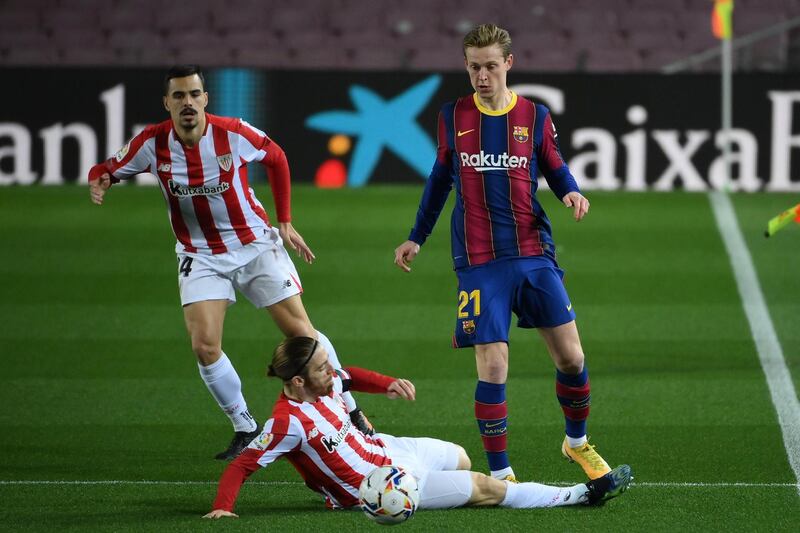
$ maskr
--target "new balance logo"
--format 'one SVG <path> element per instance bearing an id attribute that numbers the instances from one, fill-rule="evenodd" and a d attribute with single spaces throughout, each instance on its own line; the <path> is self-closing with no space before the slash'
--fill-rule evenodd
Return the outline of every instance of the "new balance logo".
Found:
<path id="1" fill-rule="evenodd" d="M 159 172 L 163 172 L 167 173 L 171 171 L 171 164 L 169 163 L 160 163 L 157 168 L 158 173 Z"/>
<path id="2" fill-rule="evenodd" d="M 172 195 L 178 197 L 208 196 L 222 193 L 226 191 L 230 188 L 230 184 L 226 181 L 215 186 L 206 186 L 186 187 L 181 185 L 171 178 L 168 182 L 169 191 Z"/>

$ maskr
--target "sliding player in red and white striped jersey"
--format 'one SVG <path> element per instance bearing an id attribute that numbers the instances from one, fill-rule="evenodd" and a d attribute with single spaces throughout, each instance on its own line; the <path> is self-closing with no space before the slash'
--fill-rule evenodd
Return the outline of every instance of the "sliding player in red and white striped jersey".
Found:
<path id="1" fill-rule="evenodd" d="M 366 435 L 353 426 L 341 396 L 342 391 L 349 390 L 386 394 L 390 398 L 415 399 L 415 388 L 409 380 L 393 378 L 358 368 L 348 368 L 334 372 L 324 348 L 314 338 L 298 337 L 285 340 L 275 351 L 268 375 L 283 379 L 283 390 L 263 431 L 222 474 L 213 508 L 206 518 L 234 517 L 233 508 L 241 486 L 251 474 L 285 456 L 302 476 L 308 487 L 324 496 L 329 507 L 352 507 L 358 505 L 358 489 L 361 482 L 374 468 L 388 464 L 400 465 L 417 478 L 420 489 L 420 508 L 451 508 L 469 505 L 499 505 L 516 508 L 526 508 L 598 503 L 621 494 L 631 481 L 630 467 L 623 465 L 599 479 L 569 487 L 556 487 L 532 483 L 509 483 L 469 470 L 470 460 L 462 447 L 439 439 L 396 437 L 384 434 Z"/>
<path id="2" fill-rule="evenodd" d="M 228 448 L 215 457 L 219 459 L 233 459 L 261 430 L 249 412 L 241 390 L 241 382 L 229 359 L 222 350 L 223 323 L 227 307 L 236 300 L 235 291 L 239 289 L 257 308 L 266 308 L 280 330 L 286 336 L 306 335 L 315 337 L 325 344 L 334 365 L 340 367 L 330 341 L 311 324 L 300 298 L 302 291 L 298 274 L 283 245 L 290 247 L 310 264 L 315 256 L 291 223 L 289 166 L 283 149 L 264 133 L 240 119 L 205 114 L 208 98 L 201 69 L 195 65 L 172 67 L 165 79 L 163 104 L 171 119 L 146 128 L 108 160 L 93 167 L 89 172 L 90 195 L 94 204 L 103 205 L 105 193 L 113 183 L 147 171 L 157 176 L 177 241 L 178 279 L 185 320 L 201 376 L 212 395 L 233 423 L 235 435 Z M 246 164 L 253 160 L 266 166 L 277 211 L 278 229 L 274 228 L 248 182 Z M 365 429 L 370 429 L 350 395 L 346 393 L 345 397 L 355 422 Z"/>

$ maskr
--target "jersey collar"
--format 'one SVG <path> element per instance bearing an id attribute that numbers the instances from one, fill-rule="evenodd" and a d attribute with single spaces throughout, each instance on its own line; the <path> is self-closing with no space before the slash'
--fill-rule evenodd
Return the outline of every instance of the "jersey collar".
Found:
<path id="1" fill-rule="evenodd" d="M 512 97 L 510 103 L 505 107 L 499 110 L 493 110 L 489 109 L 481 104 L 480 100 L 477 93 L 473 93 L 473 99 L 476 106 L 481 113 L 491 116 L 500 116 L 508 113 L 512 109 L 513 109 L 517 102 L 517 94 L 511 90 Z"/>

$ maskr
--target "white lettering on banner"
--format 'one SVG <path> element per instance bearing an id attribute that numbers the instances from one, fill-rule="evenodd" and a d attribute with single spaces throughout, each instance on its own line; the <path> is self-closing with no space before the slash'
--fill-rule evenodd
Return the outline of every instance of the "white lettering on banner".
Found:
<path id="1" fill-rule="evenodd" d="M 647 134 L 643 128 L 639 128 L 625 135 L 621 136 L 622 142 L 625 147 L 626 153 L 626 172 L 625 189 L 632 191 L 643 191 L 647 190 L 646 175 Z M 629 108 L 626 114 L 627 119 L 633 126 L 641 126 L 647 121 L 648 115 L 647 111 L 643 106 L 635 105 Z"/>
<path id="2" fill-rule="evenodd" d="M 572 158 L 569 163 L 569 167 L 581 188 L 608 190 L 616 190 L 620 189 L 621 179 L 615 176 L 616 153 L 617 149 L 615 139 L 609 131 L 598 128 L 586 128 L 573 131 L 572 144 L 574 148 L 579 149 L 590 143 L 596 146 L 597 150 L 584 152 Z M 594 178 L 588 178 L 587 167 L 591 165 L 595 165 L 597 172 Z"/>
<path id="3" fill-rule="evenodd" d="M 757 175 L 757 140 L 751 132 L 743 129 L 732 129 L 729 136 L 722 131 L 718 131 L 715 137 L 715 145 L 722 151 L 726 142 L 731 145 L 731 152 L 729 156 L 729 166 L 731 170 L 734 165 L 739 165 L 738 179 L 734 179 L 732 169 L 729 177 L 725 167 L 724 155 L 717 156 L 709 168 L 709 182 L 714 189 L 752 192 L 760 189 L 761 183 Z"/>
<path id="4" fill-rule="evenodd" d="M 792 182 L 790 178 L 791 174 L 791 150 L 800 146 L 800 135 L 792 135 L 792 128 L 794 104 L 800 100 L 800 92 L 796 91 L 783 92 L 777 91 L 769 91 L 768 95 L 773 104 L 772 117 L 772 135 L 771 168 L 770 179 L 766 190 L 773 191 L 800 191 L 800 182 Z"/>
<path id="5" fill-rule="evenodd" d="M 104 105 L 106 113 L 106 145 L 105 158 L 110 157 L 125 142 L 124 135 L 124 108 L 125 90 L 123 84 L 119 84 L 101 93 L 100 98 Z"/>
<path id="6" fill-rule="evenodd" d="M 568 164 L 579 183 L 585 189 L 644 191 L 649 190 L 671 190 L 679 186 L 690 191 L 725 188 L 744 191 L 760 190 L 794 192 L 800 191 L 800 178 L 792 179 L 792 155 L 800 146 L 800 132 L 794 132 L 794 111 L 800 101 L 800 91 L 766 91 L 772 105 L 770 138 L 760 140 L 750 131 L 739 128 L 727 135 L 717 130 L 647 130 L 648 110 L 636 103 L 627 109 L 626 118 L 635 129 L 620 135 L 603 128 L 577 128 L 572 131 L 571 147 L 565 147 L 572 157 Z M 110 156 L 125 143 L 125 85 L 118 84 L 98 94 L 98 100 L 103 106 L 106 132 L 97 131 L 86 123 L 57 121 L 34 132 L 23 124 L 0 121 L 0 185 L 60 184 L 77 176 L 63 177 L 64 140 L 76 141 L 80 181 L 84 179 L 92 165 L 98 162 L 98 135 L 105 135 L 104 156 Z M 555 87 L 536 84 L 519 84 L 510 87 L 518 94 L 547 104 L 554 115 L 566 112 L 565 92 Z M 529 167 L 529 158 L 505 155 L 459 154 L 462 163 L 479 171 Z M 648 148 L 661 150 L 669 164 L 649 185 L 647 172 Z M 707 167 L 698 169 L 692 158 L 711 137 L 719 154 Z M 758 175 L 758 142 L 770 144 L 771 153 L 769 165 L 763 180 Z M 43 161 L 34 165 L 42 170 L 41 176 L 34 171 L 32 138 L 41 138 Z M 136 176 L 134 183 L 152 185 L 158 184 L 157 177 L 147 171 Z M 728 167 L 739 171 L 728 173 L 721 154 L 726 143 L 731 150 Z M 139 124 L 132 126 L 132 136 L 140 132 L 145 126 Z M 546 188 L 548 184 L 542 179 L 539 187 Z M 72 142 L 67 142 L 68 150 L 74 150 Z"/>
<path id="7" fill-rule="evenodd" d="M 669 167 L 662 173 L 653 185 L 654 190 L 666 191 L 674 189 L 674 180 L 681 177 L 683 189 L 690 191 L 703 191 L 707 189 L 707 185 L 704 181 L 691 161 L 691 157 L 710 135 L 708 131 L 688 130 L 686 145 L 681 146 L 679 140 L 679 132 L 675 130 L 655 130 L 652 135 L 667 157 L 670 163 Z"/>
<path id="8" fill-rule="evenodd" d="M 9 137 L 13 143 L 9 146 L 0 147 L 0 164 L 4 158 L 12 158 L 13 162 L 10 173 L 4 173 L 0 167 L 0 185 L 7 185 L 16 184 L 26 185 L 34 183 L 38 176 L 31 170 L 31 137 L 27 128 L 21 124 L 15 123 L 0 123 L 0 138 L 5 137 Z"/>
<path id="9" fill-rule="evenodd" d="M 95 133 L 88 124 L 74 122 L 64 127 L 61 123 L 57 123 L 40 131 L 40 136 L 44 142 L 44 175 L 39 183 L 50 185 L 59 185 L 64 183 L 64 178 L 62 172 L 62 150 L 63 140 L 68 137 L 72 137 L 77 140 L 79 147 L 79 176 L 88 176 L 89 170 L 97 161 L 97 139 Z"/>

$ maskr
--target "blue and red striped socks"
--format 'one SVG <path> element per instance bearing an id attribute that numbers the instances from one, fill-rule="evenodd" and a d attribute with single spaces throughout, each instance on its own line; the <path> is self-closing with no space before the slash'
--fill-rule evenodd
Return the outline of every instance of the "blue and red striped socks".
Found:
<path id="1" fill-rule="evenodd" d="M 506 451 L 507 443 L 507 407 L 505 393 L 505 384 L 496 384 L 478 380 L 475 392 L 475 414 L 492 476 L 500 478 L 513 474 Z"/>
<path id="2" fill-rule="evenodd" d="M 565 417 L 565 431 L 571 447 L 575 447 L 586 441 L 586 423 L 590 409 L 590 386 L 587 369 L 584 365 L 583 371 L 576 375 L 565 374 L 558 370 L 556 372 L 556 394 Z"/>

